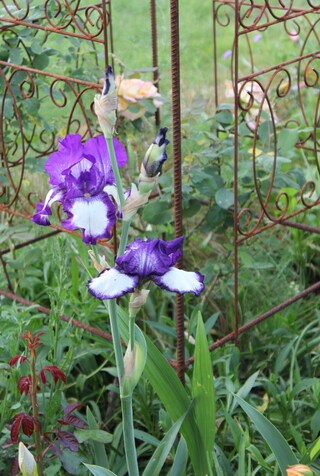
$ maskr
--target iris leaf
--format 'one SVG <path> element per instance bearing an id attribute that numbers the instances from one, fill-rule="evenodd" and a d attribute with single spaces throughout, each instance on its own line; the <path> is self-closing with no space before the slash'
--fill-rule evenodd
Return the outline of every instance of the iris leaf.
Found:
<path id="1" fill-rule="evenodd" d="M 278 463 L 283 476 L 286 476 L 286 468 L 290 465 L 298 464 L 298 460 L 292 451 L 290 447 L 282 435 L 274 425 L 261 413 L 236 394 L 234 397 L 245 412 L 253 422 L 259 432 L 271 449 Z"/>

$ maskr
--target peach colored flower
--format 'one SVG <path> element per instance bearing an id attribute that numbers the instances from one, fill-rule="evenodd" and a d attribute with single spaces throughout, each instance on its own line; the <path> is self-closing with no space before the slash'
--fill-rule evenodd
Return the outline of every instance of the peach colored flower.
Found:
<path id="1" fill-rule="evenodd" d="M 146 110 L 145 106 L 138 101 L 143 100 L 150 100 L 156 108 L 159 108 L 163 103 L 161 96 L 156 87 L 151 81 L 144 81 L 138 78 L 132 78 L 126 79 L 122 76 L 117 75 L 115 80 L 118 98 L 118 112 L 123 116 L 133 121 L 141 117 L 145 114 Z"/>
<path id="2" fill-rule="evenodd" d="M 290 466 L 290 467 L 286 469 L 287 475 L 288 476 L 314 476 L 314 474 L 310 467 L 300 464 L 296 464 L 298 465 Z"/>

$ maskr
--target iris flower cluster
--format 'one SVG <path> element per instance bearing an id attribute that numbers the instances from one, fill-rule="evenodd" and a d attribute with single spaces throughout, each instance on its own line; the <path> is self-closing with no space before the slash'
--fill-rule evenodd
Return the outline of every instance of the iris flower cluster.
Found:
<path id="1" fill-rule="evenodd" d="M 129 192 L 125 193 L 126 202 L 122 211 L 106 140 L 103 135 L 92 138 L 82 144 L 80 134 L 70 134 L 60 141 L 58 150 L 50 155 L 44 167 L 50 178 L 49 183 L 51 187 L 44 201 L 37 204 L 37 209 L 31 220 L 40 225 L 46 226 L 50 225 L 51 206 L 55 202 L 60 202 L 67 218 L 62 221 L 62 225 L 69 230 L 81 229 L 84 243 L 95 245 L 98 238 L 110 239 L 117 216 L 125 218 L 125 212 L 131 220 L 133 214 L 147 201 L 155 182 L 161 171 L 162 165 L 167 158 L 166 148 L 169 142 L 166 138 L 167 128 L 161 128 L 146 154 L 142 164 L 138 188 L 134 185 Z M 182 255 L 183 236 L 171 241 L 166 241 L 159 239 L 135 240 L 128 244 L 123 254 L 115 258 L 115 266 L 101 272 L 99 276 L 89 281 L 88 286 L 89 292 L 98 299 L 113 299 L 135 291 L 138 287 L 151 280 L 162 289 L 183 294 L 189 292 L 199 295 L 204 288 L 204 278 L 199 272 L 187 272 L 174 266 Z M 94 100 L 97 114 L 104 115 L 106 127 L 112 122 L 113 112 L 108 110 L 108 104 L 114 103 L 114 90 L 110 101 L 110 87 L 114 82 L 112 71 L 108 68 L 103 94 Z M 127 161 L 126 149 L 117 139 L 112 138 L 118 168 L 124 167 Z M 112 124 L 105 135 L 112 135 L 114 126 Z"/>

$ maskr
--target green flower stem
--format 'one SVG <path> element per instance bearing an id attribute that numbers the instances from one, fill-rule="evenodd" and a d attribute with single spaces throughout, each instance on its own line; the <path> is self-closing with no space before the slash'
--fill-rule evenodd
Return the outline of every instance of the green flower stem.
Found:
<path id="1" fill-rule="evenodd" d="M 121 179 L 117 162 L 114 149 L 112 137 L 107 137 L 105 134 L 105 137 L 109 154 L 113 171 L 118 192 L 121 208 L 123 208 L 125 204 L 125 198 Z"/>
<path id="2" fill-rule="evenodd" d="M 129 476 L 139 476 L 139 472 L 137 458 L 134 435 L 133 415 L 132 402 L 132 394 L 123 397 L 123 388 L 124 364 L 117 312 L 116 299 L 108 300 L 108 306 L 116 361 L 117 372 L 119 380 L 122 414 L 122 418 L 125 452 Z M 125 198 L 122 183 L 116 158 L 112 138 L 105 135 L 108 150 L 114 175 L 119 197 L 121 209 L 125 207 Z M 122 228 L 119 247 L 118 251 L 118 255 L 123 254 L 127 243 L 131 220 L 125 220 L 122 224 Z M 129 343 L 131 350 L 135 344 L 131 340 L 134 336 L 134 332 L 131 331 L 135 321 L 130 319 L 129 329 L 131 338 Z"/>
<path id="3" fill-rule="evenodd" d="M 117 188 L 121 207 L 122 210 L 125 205 L 125 198 L 121 179 L 117 162 L 114 149 L 112 138 L 108 137 L 105 134 L 105 137 L 109 154 Z M 129 231 L 131 222 L 131 220 L 124 220 L 122 223 L 122 228 L 119 247 L 118 251 L 118 255 L 123 254 L 127 244 Z"/>
<path id="4" fill-rule="evenodd" d="M 121 343 L 120 333 L 119 329 L 117 313 L 116 304 L 116 299 L 108 300 L 108 306 L 111 328 L 112 335 L 113 341 L 113 345 L 115 353 L 116 364 L 118 377 L 120 386 L 120 391 L 122 387 L 122 380 L 124 373 L 124 362 Z"/>
<path id="5" fill-rule="evenodd" d="M 133 416 L 132 405 L 132 394 L 125 397 L 121 398 L 123 420 L 124 440 L 128 470 L 129 476 L 139 476 L 139 470 L 138 468 L 136 451 L 134 435 Z"/>
<path id="6" fill-rule="evenodd" d="M 127 220 L 122 221 L 122 225 L 120 241 L 118 251 L 117 253 L 120 257 L 124 252 L 127 244 L 130 227 L 131 223 L 131 219 Z"/>
<path id="7" fill-rule="evenodd" d="M 122 415 L 123 432 L 126 458 L 129 476 L 139 476 L 136 450 L 134 436 L 132 401 L 132 395 L 127 395 L 126 397 L 122 397 L 122 393 L 124 370 L 124 362 L 121 343 L 116 304 L 116 300 L 114 299 L 108 301 L 108 305 L 112 336 L 115 353 L 117 372 L 119 380 Z"/>

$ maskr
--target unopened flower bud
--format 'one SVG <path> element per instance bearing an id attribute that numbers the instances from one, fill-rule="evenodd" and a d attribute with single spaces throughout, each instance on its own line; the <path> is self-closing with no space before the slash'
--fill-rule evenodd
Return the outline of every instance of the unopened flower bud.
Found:
<path id="1" fill-rule="evenodd" d="M 18 462 L 20 470 L 22 474 L 22 476 L 38 476 L 38 474 L 36 462 L 34 457 L 32 454 L 22 442 L 20 442 L 19 445 L 18 458 Z"/>
<path id="2" fill-rule="evenodd" d="M 166 139 L 166 134 L 168 130 L 165 126 L 164 128 L 160 128 L 156 137 L 152 144 L 150 146 L 146 153 L 142 164 L 144 169 L 143 171 L 147 177 L 151 178 L 159 176 L 161 173 L 163 163 L 167 160 L 166 147 L 169 143 L 169 140 Z"/>
<path id="3" fill-rule="evenodd" d="M 142 193 L 147 193 L 153 189 L 153 187 L 157 180 L 157 178 L 161 173 L 163 163 L 166 161 L 167 157 L 166 151 L 166 147 L 169 142 L 166 138 L 166 133 L 168 129 L 166 127 L 160 129 L 155 139 L 148 149 L 146 153 L 143 161 L 141 166 L 139 180 L 139 191 Z"/>
<path id="4" fill-rule="evenodd" d="M 125 396 L 131 395 L 135 387 L 139 381 L 145 366 L 147 354 L 147 349 L 145 341 L 142 337 L 142 339 L 138 337 L 132 350 L 128 345 L 124 358 L 124 370 L 122 392 L 122 397 L 127 397 Z"/>
<path id="5" fill-rule="evenodd" d="M 112 137 L 114 132 L 116 121 L 117 100 L 117 96 L 113 71 L 111 66 L 107 66 L 106 71 L 103 90 L 101 95 L 99 94 L 95 96 L 94 100 L 94 104 L 95 112 L 98 118 L 102 130 L 107 137 Z"/>
<path id="6" fill-rule="evenodd" d="M 149 292 L 149 290 L 145 289 L 144 289 L 133 292 L 131 295 L 129 303 L 129 311 L 131 316 L 135 316 L 139 310 L 143 307 L 147 300 Z"/>
<path id="7" fill-rule="evenodd" d="M 314 473 L 309 466 L 298 464 L 296 465 L 290 466 L 290 467 L 286 469 L 287 475 L 288 476 L 314 476 Z"/>

